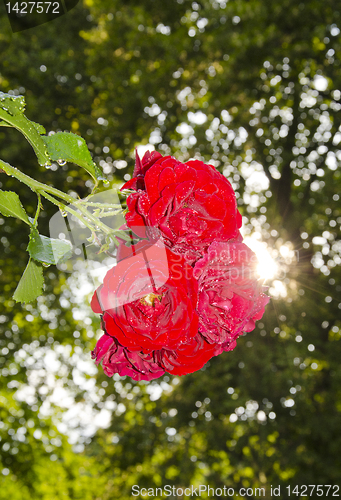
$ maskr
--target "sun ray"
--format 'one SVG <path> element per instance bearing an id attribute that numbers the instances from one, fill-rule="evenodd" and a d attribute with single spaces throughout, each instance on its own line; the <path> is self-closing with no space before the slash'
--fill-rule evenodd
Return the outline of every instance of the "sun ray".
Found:
<path id="1" fill-rule="evenodd" d="M 277 263 L 275 261 L 268 251 L 266 243 L 260 241 L 255 237 L 244 237 L 244 243 L 255 252 L 258 262 L 257 270 L 261 279 L 266 280 L 270 280 L 275 278 L 279 271 Z"/>

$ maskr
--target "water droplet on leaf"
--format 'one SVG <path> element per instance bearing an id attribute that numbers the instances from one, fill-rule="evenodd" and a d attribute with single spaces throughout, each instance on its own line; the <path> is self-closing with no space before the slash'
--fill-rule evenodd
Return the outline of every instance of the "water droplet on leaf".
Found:
<path id="1" fill-rule="evenodd" d="M 60 166 L 64 166 L 67 162 L 64 160 L 58 159 L 57 162 Z"/>

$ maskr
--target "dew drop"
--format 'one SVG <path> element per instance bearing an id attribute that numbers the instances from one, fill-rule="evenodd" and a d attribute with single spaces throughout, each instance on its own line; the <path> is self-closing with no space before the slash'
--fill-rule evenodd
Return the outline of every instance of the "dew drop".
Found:
<path id="1" fill-rule="evenodd" d="M 64 160 L 58 159 L 57 162 L 60 166 L 62 166 L 66 165 L 67 162 Z"/>

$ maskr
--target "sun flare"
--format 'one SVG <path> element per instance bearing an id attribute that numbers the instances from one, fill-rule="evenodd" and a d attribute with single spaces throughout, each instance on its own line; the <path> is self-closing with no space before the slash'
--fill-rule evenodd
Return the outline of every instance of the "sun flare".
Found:
<path id="1" fill-rule="evenodd" d="M 266 280 L 270 280 L 275 278 L 278 273 L 278 265 L 268 251 L 266 243 L 260 241 L 254 237 L 245 237 L 244 242 L 250 249 L 254 251 L 258 259 L 258 263 L 257 270 L 261 279 Z"/>

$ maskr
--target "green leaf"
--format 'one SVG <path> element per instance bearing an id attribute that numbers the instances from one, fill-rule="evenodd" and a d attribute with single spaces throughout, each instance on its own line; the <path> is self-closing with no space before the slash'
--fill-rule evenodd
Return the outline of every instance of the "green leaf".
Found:
<path id="1" fill-rule="evenodd" d="M 30 235 L 30 240 L 27 249 L 30 255 L 30 257 L 40 262 L 50 264 L 56 264 L 69 256 L 71 256 L 72 248 L 71 244 L 61 240 L 57 239 L 50 238 L 39 234 L 37 230 L 33 228 Z"/>
<path id="2" fill-rule="evenodd" d="M 46 130 L 45 129 L 41 124 L 31 121 L 31 123 L 35 128 L 40 135 L 45 134 L 46 134 Z"/>
<path id="3" fill-rule="evenodd" d="M 51 160 L 48 153 L 46 145 L 41 135 L 46 130 L 40 125 L 31 121 L 24 115 L 25 107 L 25 98 L 22 96 L 14 96 L 0 92 L 0 126 L 12 126 L 19 130 L 31 144 L 37 156 L 40 165 L 51 165 Z"/>
<path id="4" fill-rule="evenodd" d="M 44 282 L 42 265 L 35 262 L 35 261 L 30 259 L 26 268 L 22 276 L 14 293 L 13 298 L 16 302 L 23 302 L 27 303 L 32 301 L 42 294 L 43 286 Z"/>
<path id="5" fill-rule="evenodd" d="M 20 201 L 19 196 L 15 192 L 5 191 L 0 191 L 0 213 L 5 216 L 15 217 L 20 219 L 30 225 L 30 222 L 28 216 L 25 211 Z"/>
<path id="6" fill-rule="evenodd" d="M 58 132 L 49 136 L 42 136 L 47 146 L 49 154 L 52 160 L 57 161 L 69 161 L 78 165 L 85 169 L 95 180 L 105 180 L 101 171 L 97 165 L 93 161 L 85 141 L 83 138 L 75 134 L 68 132 Z"/>
<path id="7" fill-rule="evenodd" d="M 25 110 L 25 100 L 24 96 L 16 96 L 0 92 L 0 108 L 7 112 L 8 113 L 13 116 L 18 115 L 22 115 Z"/>

